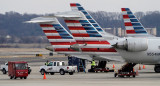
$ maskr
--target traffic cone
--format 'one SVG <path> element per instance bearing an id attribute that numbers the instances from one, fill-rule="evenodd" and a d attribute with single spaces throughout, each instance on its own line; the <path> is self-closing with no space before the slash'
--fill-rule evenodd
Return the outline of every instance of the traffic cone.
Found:
<path id="1" fill-rule="evenodd" d="M 46 74 L 44 73 L 43 79 L 46 79 Z"/>
<path id="2" fill-rule="evenodd" d="M 113 63 L 113 68 L 114 70 L 115 66 Z"/>
<path id="3" fill-rule="evenodd" d="M 145 65 L 143 65 L 143 69 L 145 69 Z"/>
<path id="4" fill-rule="evenodd" d="M 137 69 L 136 74 L 137 76 L 139 74 Z"/>
<path id="5" fill-rule="evenodd" d="M 139 64 L 139 70 L 141 70 L 141 66 Z"/>

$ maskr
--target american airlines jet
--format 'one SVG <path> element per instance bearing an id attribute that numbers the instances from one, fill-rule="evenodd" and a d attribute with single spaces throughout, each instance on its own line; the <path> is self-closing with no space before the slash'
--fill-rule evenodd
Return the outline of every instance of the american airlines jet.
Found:
<path id="1" fill-rule="evenodd" d="M 72 11 L 76 11 L 79 12 L 85 16 L 88 21 L 84 24 L 83 25 L 80 21 L 81 25 L 80 26 L 82 25 L 86 31 L 87 33 L 88 28 L 92 28 L 93 27 L 97 29 L 98 33 L 98 35 L 100 35 L 111 43 L 118 52 L 123 58 L 126 62 L 133 63 L 153 64 L 156 64 L 155 68 L 155 72 L 160 72 L 159 67 L 159 59 L 160 61 L 158 50 L 159 52 L 159 43 L 156 43 L 156 45 L 153 45 L 154 41 L 160 42 L 158 37 L 154 37 L 147 33 L 146 29 L 143 26 L 139 21 L 133 14 L 130 10 L 129 8 L 122 8 L 123 16 L 125 24 L 127 36 L 129 36 L 125 38 L 121 38 L 115 37 L 111 35 L 105 34 L 104 32 L 94 19 L 90 16 L 88 12 L 84 10 L 84 9 L 80 4 L 76 3 L 71 3 L 70 5 L 72 9 Z M 67 25 L 71 31 L 72 35 L 73 34 L 75 33 L 70 29 L 69 23 L 66 22 Z M 63 16 L 64 20 L 69 20 L 69 18 L 65 18 L 65 16 Z M 111 40 L 107 39 L 106 36 L 110 38 L 114 38 Z M 78 23 L 73 22 L 73 25 L 75 25 Z M 79 33 L 82 33 L 81 30 L 78 30 Z M 78 19 L 74 19 L 77 20 L 81 20 L 79 17 Z M 74 20 L 73 18 L 70 20 Z M 66 15 L 68 15 L 67 12 Z M 82 15 L 81 18 L 83 18 Z M 75 38 L 76 40 L 76 37 Z"/>
<path id="2" fill-rule="evenodd" d="M 96 41 L 98 38 L 96 37 L 88 41 L 82 41 L 84 40 L 76 41 L 75 38 L 77 37 L 73 37 L 58 21 L 55 17 L 37 17 L 39 18 L 35 18 L 30 21 L 26 21 L 29 23 L 39 23 L 42 28 L 43 31 L 46 35 L 49 41 L 53 48 L 53 51 L 58 53 L 59 54 L 63 54 L 77 56 L 77 57 L 89 60 L 96 59 L 94 60 L 108 61 L 112 61 L 110 60 L 117 61 L 124 61 L 118 54 L 115 49 L 113 49 L 110 43 L 103 38 L 99 38 L 100 39 L 98 40 L 103 40 L 105 41 Z M 111 57 L 107 57 L 110 56 L 111 54 Z M 102 55 L 104 56 L 99 56 Z M 77 35 L 78 37 L 78 34 Z"/>
<path id="3" fill-rule="evenodd" d="M 125 38 L 120 38 L 107 33 L 103 31 L 103 30 L 98 24 L 80 4 L 76 3 L 72 3 L 69 5 L 73 8 L 71 12 L 67 12 L 56 14 L 53 18 L 49 17 L 40 18 L 33 19 L 29 22 L 39 23 L 50 42 L 53 46 L 54 50 L 58 52 L 67 53 L 71 55 L 79 54 L 83 54 L 89 58 L 91 57 L 104 58 L 108 60 L 115 60 L 115 61 L 119 60 L 124 61 L 131 65 L 130 67 L 134 67 L 137 63 L 156 65 L 155 68 L 155 72 L 160 72 L 160 66 L 157 64 L 160 64 L 160 56 L 159 58 L 160 52 L 159 53 L 160 47 L 160 39 L 157 37 L 153 37 L 149 35 L 142 25 L 138 20 L 128 8 L 122 8 L 124 21 L 125 23 L 127 35 L 130 36 Z M 55 17 L 63 17 L 68 27 L 71 32 L 71 34 L 66 31 L 65 28 L 60 25 L 59 22 L 55 22 Z M 60 45 L 65 45 L 63 46 Z"/>

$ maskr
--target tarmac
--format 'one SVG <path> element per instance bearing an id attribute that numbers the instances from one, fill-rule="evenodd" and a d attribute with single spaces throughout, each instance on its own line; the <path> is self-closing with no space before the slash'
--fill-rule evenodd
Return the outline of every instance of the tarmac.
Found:
<path id="1" fill-rule="evenodd" d="M 40 66 L 43 65 L 46 60 L 61 60 L 65 61 L 67 60 L 66 57 L 49 57 L 45 58 L 37 57 L 31 57 L 27 58 L 0 58 L 0 64 L 3 64 L 5 61 L 10 60 L 21 60 L 28 61 L 30 66 L 31 66 L 32 71 L 31 73 L 26 80 L 24 79 L 19 79 L 19 78 L 15 80 L 13 79 L 11 80 L 7 74 L 5 75 L 2 74 L 2 72 L 0 72 L 0 86 L 159 86 L 160 84 L 160 73 L 154 73 L 154 69 L 153 71 L 154 66 L 152 65 L 146 65 L 146 68 L 141 70 L 138 70 L 139 65 L 138 64 L 134 69 L 139 71 L 139 75 L 134 78 L 130 77 L 131 78 L 124 78 L 114 77 L 114 72 L 110 72 L 106 73 L 107 72 L 91 73 L 86 72 L 88 73 L 80 72 L 81 73 L 76 72 L 74 75 L 64 74 L 66 75 L 61 75 L 58 73 L 57 73 L 54 75 L 46 75 L 46 78 L 48 79 L 43 80 L 43 75 L 40 74 L 39 69 Z M 112 68 L 113 63 L 114 63 L 115 66 L 117 70 L 118 69 L 125 63 L 119 63 L 115 62 L 111 62 L 106 65 L 110 68 Z M 86 71 L 90 66 L 89 62 Z M 142 65 L 141 66 L 142 68 Z"/>

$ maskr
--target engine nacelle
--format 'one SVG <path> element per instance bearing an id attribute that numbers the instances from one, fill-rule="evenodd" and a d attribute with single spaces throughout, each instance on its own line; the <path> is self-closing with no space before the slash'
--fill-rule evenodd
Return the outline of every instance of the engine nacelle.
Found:
<path id="1" fill-rule="evenodd" d="M 148 40 L 145 38 L 131 38 L 127 39 L 123 41 L 117 43 L 116 47 L 120 49 L 122 49 L 132 52 L 144 51 L 148 49 Z"/>

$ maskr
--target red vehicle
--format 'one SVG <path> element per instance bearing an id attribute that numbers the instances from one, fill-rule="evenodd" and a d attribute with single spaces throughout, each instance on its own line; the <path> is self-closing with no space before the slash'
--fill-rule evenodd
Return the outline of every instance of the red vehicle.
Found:
<path id="1" fill-rule="evenodd" d="M 119 69 L 117 74 L 116 72 L 114 75 L 116 77 L 118 74 L 118 77 L 126 77 L 124 76 L 128 77 L 133 76 L 134 79 L 136 75 L 136 72 L 132 71 L 133 72 L 123 72 L 120 70 Z"/>
<path id="2" fill-rule="evenodd" d="M 28 73 L 28 66 L 27 62 L 22 61 L 18 61 L 16 62 L 8 62 L 8 76 L 10 76 L 10 80 L 11 79 L 15 78 L 14 79 L 18 78 L 22 79 L 24 79 L 22 78 L 27 79 Z"/>

